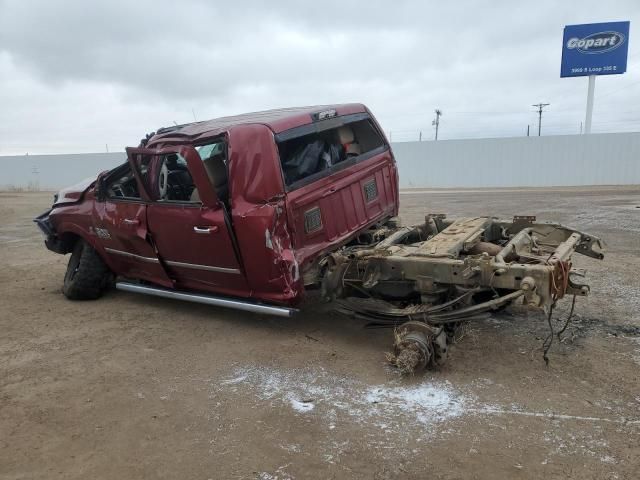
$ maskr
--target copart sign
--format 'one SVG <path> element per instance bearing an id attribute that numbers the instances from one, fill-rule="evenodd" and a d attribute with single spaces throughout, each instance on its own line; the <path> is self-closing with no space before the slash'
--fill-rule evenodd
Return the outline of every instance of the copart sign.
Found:
<path id="1" fill-rule="evenodd" d="M 591 24 L 569 25 L 564 27 L 561 70 L 561 77 L 619 74 L 626 72 L 629 37 L 629 31 L 630 21 Z"/>

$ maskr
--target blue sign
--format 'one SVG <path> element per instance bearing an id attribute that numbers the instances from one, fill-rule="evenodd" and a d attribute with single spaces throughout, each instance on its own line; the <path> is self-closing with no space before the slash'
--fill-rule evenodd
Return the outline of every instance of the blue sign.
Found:
<path id="1" fill-rule="evenodd" d="M 561 77 L 620 74 L 625 73 L 627 65 L 627 61 L 630 21 L 591 24 L 569 25 L 564 27 L 561 69 Z"/>

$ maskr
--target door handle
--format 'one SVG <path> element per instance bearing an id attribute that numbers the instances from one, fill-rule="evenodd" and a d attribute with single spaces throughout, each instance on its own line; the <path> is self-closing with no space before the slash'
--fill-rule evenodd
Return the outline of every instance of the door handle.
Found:
<path id="1" fill-rule="evenodd" d="M 124 219 L 124 223 L 128 225 L 137 225 L 141 222 L 137 219 Z"/>
<path id="2" fill-rule="evenodd" d="M 200 227 L 194 226 L 193 229 L 195 233 L 202 234 L 206 234 L 215 233 L 218 231 L 218 227 L 216 226 Z"/>

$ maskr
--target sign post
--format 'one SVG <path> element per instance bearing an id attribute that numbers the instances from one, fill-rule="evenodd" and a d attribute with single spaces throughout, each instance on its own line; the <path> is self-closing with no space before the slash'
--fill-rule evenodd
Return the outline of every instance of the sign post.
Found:
<path id="1" fill-rule="evenodd" d="M 604 75 L 621 74 L 626 72 L 627 62 L 629 30 L 630 21 L 574 25 L 565 26 L 564 30 L 561 69 L 561 77 L 589 76 L 584 134 L 591 134 L 595 81 L 596 75 Z"/>
<path id="2" fill-rule="evenodd" d="M 594 92 L 596 75 L 589 75 L 588 80 L 588 87 L 587 102 L 585 124 L 585 134 L 590 134 L 591 132 L 592 115 L 593 109 Z"/>

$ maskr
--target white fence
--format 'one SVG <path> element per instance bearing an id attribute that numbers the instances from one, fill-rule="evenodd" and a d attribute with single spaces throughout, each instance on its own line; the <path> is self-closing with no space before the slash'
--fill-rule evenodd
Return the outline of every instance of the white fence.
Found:
<path id="1" fill-rule="evenodd" d="M 460 187 L 572 186 L 587 185 L 611 185 L 640 184 L 640 133 L 605 134 L 436 141 L 392 143 L 399 168 L 401 187 Z M 67 186 L 124 162 L 126 157 L 123 153 L 0 156 L 0 189 L 56 189 Z"/>
<path id="2" fill-rule="evenodd" d="M 0 189 L 56 190 L 76 183 L 88 177 L 96 177 L 99 172 L 110 169 L 126 161 L 126 153 L 105 153 L 42 155 L 0 156 Z"/>
<path id="3" fill-rule="evenodd" d="M 640 184 L 640 133 L 603 134 L 506 138 L 394 143 L 393 148 L 399 167 L 401 187 L 494 187 L 610 185 Z"/>

